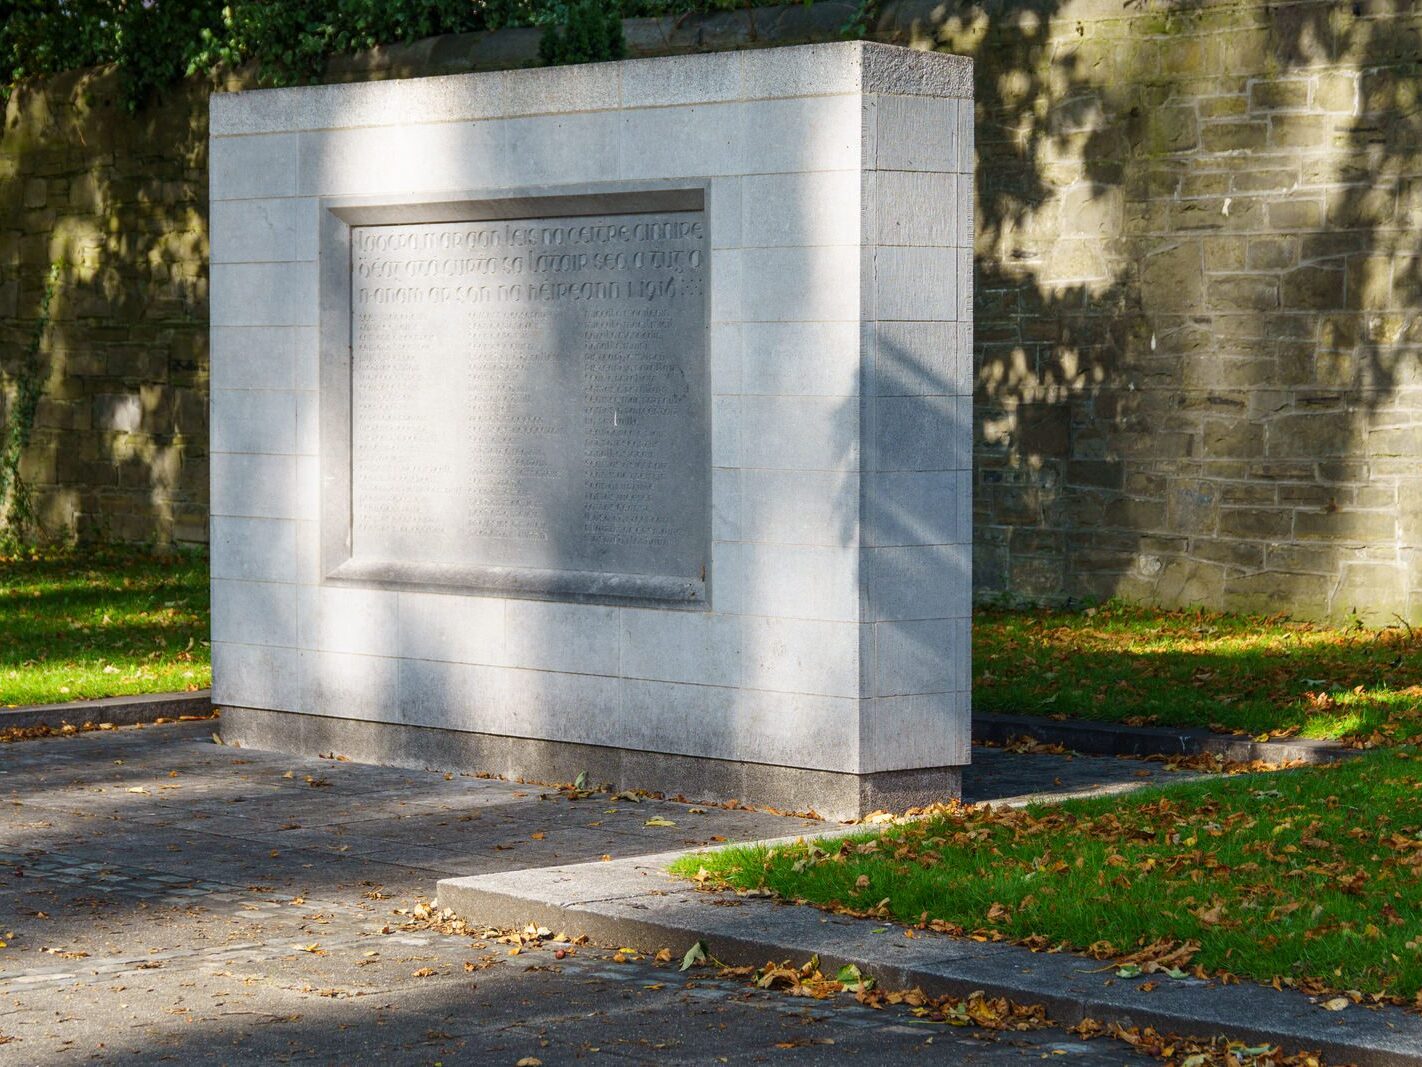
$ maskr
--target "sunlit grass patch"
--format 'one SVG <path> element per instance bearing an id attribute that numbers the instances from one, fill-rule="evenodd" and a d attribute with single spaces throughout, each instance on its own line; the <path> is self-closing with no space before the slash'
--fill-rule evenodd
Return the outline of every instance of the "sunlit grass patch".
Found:
<path id="1" fill-rule="evenodd" d="M 55 553 L 0 559 L 0 707 L 155 692 L 196 690 L 210 685 L 208 630 L 209 587 L 206 556 L 190 552 L 166 559 L 141 552 L 109 550 L 85 554 Z"/>
<path id="2" fill-rule="evenodd" d="M 975 709 L 1173 726 L 1210 726 L 1257 735 L 1351 738 L 1379 743 L 1422 740 L 1422 631 L 1401 624 L 1386 628 L 1330 627 L 1275 618 L 1188 612 L 1164 612 L 1112 603 L 1082 612 L 979 611 L 974 622 L 974 703 Z"/>
<path id="3" fill-rule="evenodd" d="M 963 808 L 845 838 L 776 847 L 737 847 L 678 860 L 673 872 L 716 886 L 770 890 L 782 897 L 971 936 L 1024 941 L 1042 948 L 1061 944 L 1105 958 L 1129 956 L 1167 961 L 1161 981 L 1201 969 L 1309 989 L 1350 990 L 1413 1001 L 1422 987 L 1422 762 L 1416 749 L 1400 747 L 1336 765 L 1175 785 L 1166 789 L 1021 809 Z"/>

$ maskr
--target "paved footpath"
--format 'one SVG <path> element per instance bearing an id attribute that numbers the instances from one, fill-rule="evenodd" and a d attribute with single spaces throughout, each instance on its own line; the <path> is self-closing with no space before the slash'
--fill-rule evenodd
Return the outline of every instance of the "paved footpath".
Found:
<path id="1" fill-rule="evenodd" d="M 183 1063 L 507 1063 L 532 1056 L 549 1065 L 585 1059 L 645 1062 L 813 1062 L 869 1053 L 875 1062 L 997 1064 L 1052 1058 L 1087 1064 L 1137 1062 L 1121 1044 L 1079 1041 L 1062 1031 L 984 1035 L 920 1022 L 905 1013 L 793 998 L 645 959 L 617 962 L 611 952 L 585 947 L 558 961 L 550 944 L 515 956 L 497 938 L 444 935 L 397 913 L 433 896 L 439 877 L 523 870 L 819 829 L 825 824 L 762 813 L 598 796 L 575 799 L 535 786 L 234 749 L 212 744 L 210 722 L 108 731 L 0 746 L 0 1064 Z M 1032 756 L 1070 788 L 1133 780 L 1139 764 Z M 1015 772 L 999 753 L 983 753 L 982 790 L 999 798 L 1013 791 Z M 646 826 L 655 815 L 675 826 Z"/>

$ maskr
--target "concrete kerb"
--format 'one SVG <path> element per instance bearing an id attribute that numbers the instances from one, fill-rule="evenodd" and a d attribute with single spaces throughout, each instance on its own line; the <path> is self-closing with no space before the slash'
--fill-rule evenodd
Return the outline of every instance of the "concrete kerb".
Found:
<path id="1" fill-rule="evenodd" d="M 921 987 L 927 994 L 965 996 L 975 991 L 1045 1006 L 1055 1023 L 1071 1026 L 1085 1018 L 1207 1038 L 1215 1035 L 1292 1050 L 1318 1051 L 1331 1060 L 1362 1065 L 1422 1065 L 1422 1018 L 1391 1008 L 1327 1011 L 1304 995 L 1247 983 L 1228 987 L 1194 979 L 1118 978 L 1113 967 L 1077 955 L 1037 953 L 1016 946 L 979 942 L 917 931 L 911 939 L 895 924 L 838 916 L 810 907 L 701 891 L 667 873 L 669 863 L 697 849 L 610 861 L 441 880 L 437 902 L 470 923 L 510 929 L 533 923 L 608 946 L 652 953 L 664 947 L 680 953 L 701 939 L 715 959 L 728 965 L 760 965 L 769 960 L 802 960 L 818 954 L 825 974 L 852 963 L 886 989 Z M 830 835 L 864 830 L 863 826 L 833 829 Z"/>
<path id="2" fill-rule="evenodd" d="M 1221 734 L 1203 729 L 1133 726 L 1115 723 L 1050 719 L 1037 716 L 975 712 L 972 721 L 972 739 L 977 743 L 1001 744 L 1024 735 L 1044 744 L 1060 744 L 1078 753 L 1135 756 L 1213 754 L 1232 761 L 1247 762 L 1256 760 L 1272 763 L 1327 763 L 1357 755 L 1358 751 L 1333 741 L 1306 739 L 1257 741 L 1245 735 Z"/>
<path id="3" fill-rule="evenodd" d="M 30 728 L 43 726 L 58 729 L 66 725 L 80 726 L 90 723 L 120 726 L 154 722 L 158 719 L 175 719 L 185 716 L 207 716 L 213 711 L 211 690 L 205 689 L 190 693 L 167 693 L 117 697 L 0 709 L 0 732 L 10 728 Z"/>

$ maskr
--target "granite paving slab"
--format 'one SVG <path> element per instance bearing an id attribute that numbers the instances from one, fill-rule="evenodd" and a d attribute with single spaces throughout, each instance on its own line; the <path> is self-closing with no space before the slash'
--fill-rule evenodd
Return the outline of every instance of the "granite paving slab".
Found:
<path id="1" fill-rule="evenodd" d="M 565 886 L 564 867 L 597 868 L 602 881 L 576 881 L 573 897 L 592 887 L 613 920 L 622 894 L 633 900 L 652 871 L 618 860 L 710 843 L 819 831 L 827 825 L 765 813 L 596 796 L 572 801 L 544 787 L 241 750 L 213 744 L 208 722 L 98 732 L 0 746 L 0 1042 L 0 1063 L 196 1064 L 514 1062 L 531 1055 L 550 1065 L 592 1058 L 618 1063 L 758 1063 L 774 1057 L 815 1064 L 857 1055 L 888 1064 L 922 1063 L 926 1055 L 952 1063 L 996 1065 L 1064 1058 L 1087 1066 L 1148 1062 L 1117 1043 L 1081 1041 L 1058 1029 L 1011 1035 L 974 1034 L 924 1024 L 902 1010 L 872 1011 L 848 999 L 815 1004 L 642 958 L 619 962 L 612 951 L 588 945 L 559 961 L 548 944 L 513 955 L 498 941 L 405 927 L 411 910 L 447 875 L 498 874 L 512 884 Z M 796 909 L 780 908 L 773 925 L 789 952 L 801 920 Z M 766 924 L 756 911 L 736 901 L 713 909 L 757 930 Z M 689 917 L 709 907 L 682 886 L 674 896 Z M 646 826 L 653 816 L 677 826 Z M 333 782 L 313 788 L 306 775 Z"/>

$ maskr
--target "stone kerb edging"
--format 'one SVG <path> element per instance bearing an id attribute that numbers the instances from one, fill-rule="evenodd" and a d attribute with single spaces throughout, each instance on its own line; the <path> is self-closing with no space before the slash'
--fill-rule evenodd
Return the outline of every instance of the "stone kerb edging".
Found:
<path id="1" fill-rule="evenodd" d="M 1201 1037 L 1218 1035 L 1295 1050 L 1319 1051 L 1331 1060 L 1362 1065 L 1422 1065 L 1422 1019 L 1394 1008 L 1327 1011 L 1301 994 L 1248 983 L 1226 987 L 1195 979 L 1156 980 L 1153 992 L 1141 989 L 1150 976 L 1121 980 L 1110 966 L 1077 955 L 1038 953 L 1006 944 L 983 943 L 920 932 L 906 939 L 897 926 L 830 914 L 814 908 L 726 894 L 712 907 L 706 893 L 666 874 L 667 864 L 686 852 L 441 880 L 437 902 L 471 923 L 503 928 L 521 927 L 531 922 L 600 944 L 653 953 L 666 946 L 678 953 L 702 939 L 713 957 L 728 965 L 760 965 L 770 960 L 802 961 L 817 953 L 826 974 L 852 963 L 887 989 L 919 987 L 931 995 L 966 996 L 975 991 L 1044 1006 L 1057 1024 L 1070 1026 L 1086 1018 Z"/>
<path id="2" fill-rule="evenodd" d="M 206 716 L 213 712 L 211 690 L 205 689 L 190 693 L 167 693 L 117 697 L 0 709 L 0 730 L 45 726 L 56 729 L 68 724 L 78 726 L 88 723 L 121 725 L 130 725 L 186 716 Z"/>
<path id="3" fill-rule="evenodd" d="M 1002 744 L 1024 735 L 1044 744 L 1059 744 L 1083 754 L 1143 756 L 1215 754 L 1229 761 L 1246 762 L 1257 760 L 1270 763 L 1327 763 L 1357 755 L 1359 751 L 1334 741 L 1303 739 L 1257 741 L 1245 735 L 1221 734 L 1203 729 L 1138 726 L 1081 720 L 1062 721 L 1035 716 L 994 713 L 974 713 L 972 721 L 973 742 Z"/>

